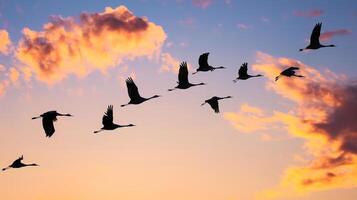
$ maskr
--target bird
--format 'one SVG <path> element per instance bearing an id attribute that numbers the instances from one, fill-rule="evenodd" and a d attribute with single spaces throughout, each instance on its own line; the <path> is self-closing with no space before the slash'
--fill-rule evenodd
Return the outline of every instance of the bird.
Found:
<path id="1" fill-rule="evenodd" d="M 310 42 L 308 46 L 303 49 L 299 49 L 299 51 L 302 51 L 308 49 L 312 49 L 314 50 L 325 47 L 335 47 L 335 45 L 324 45 L 320 44 L 319 38 L 320 36 L 321 29 L 322 23 L 317 23 L 314 28 L 311 34 L 310 38 Z"/>
<path id="2" fill-rule="evenodd" d="M 250 75 L 247 73 L 248 69 L 248 63 L 243 63 L 240 68 L 238 72 L 238 77 L 234 80 L 233 81 L 233 82 L 237 82 L 239 79 L 242 80 L 246 80 L 250 78 L 264 76 L 260 74 L 256 75 Z"/>
<path id="3" fill-rule="evenodd" d="M 275 79 L 276 82 L 281 76 L 293 77 L 291 76 L 300 77 L 305 77 L 301 75 L 297 75 L 295 74 L 297 69 L 298 70 L 300 69 L 297 67 L 290 67 L 286 69 L 281 72 L 280 75 L 278 75 Z"/>
<path id="4" fill-rule="evenodd" d="M 123 107 L 132 104 L 136 104 L 134 105 L 140 104 L 146 101 L 151 99 L 160 97 L 159 95 L 155 95 L 149 98 L 144 98 L 140 96 L 138 89 L 136 85 L 131 77 L 128 77 L 126 80 L 126 84 L 129 97 L 130 97 L 130 101 L 126 104 L 121 105 L 121 107 Z"/>
<path id="5" fill-rule="evenodd" d="M 2 169 L 2 171 L 4 171 L 11 168 L 20 168 L 30 166 L 40 166 L 34 163 L 32 164 L 25 164 L 21 162 L 23 159 L 23 154 L 22 156 L 15 160 L 12 164 L 7 167 Z"/>
<path id="6" fill-rule="evenodd" d="M 187 63 L 185 61 L 180 64 L 180 66 L 178 76 L 178 84 L 175 88 L 171 89 L 168 89 L 168 91 L 172 91 L 176 89 L 187 89 L 191 87 L 201 85 L 205 85 L 205 83 L 203 83 L 193 84 L 188 81 L 188 70 Z"/>
<path id="7" fill-rule="evenodd" d="M 46 112 L 37 117 L 33 117 L 32 120 L 43 117 L 42 118 L 42 123 L 44 131 L 45 131 L 46 137 L 50 137 L 54 134 L 55 130 L 53 122 L 56 121 L 57 121 L 57 116 L 73 116 L 70 114 L 63 114 L 59 113 L 56 111 L 49 111 L 47 112 Z"/>
<path id="8" fill-rule="evenodd" d="M 213 96 L 212 98 L 205 100 L 205 102 L 201 104 L 201 106 L 205 105 L 207 102 L 215 112 L 215 113 L 219 113 L 219 105 L 218 101 L 223 99 L 232 98 L 232 96 L 221 97 Z"/>
<path id="9" fill-rule="evenodd" d="M 104 130 L 114 130 L 118 128 L 127 127 L 131 127 L 136 125 L 131 124 L 125 125 L 120 125 L 113 123 L 113 105 L 109 105 L 107 108 L 107 110 L 104 114 L 102 118 L 102 122 L 103 126 L 100 130 L 94 131 L 94 133 L 97 133 Z"/>
<path id="10" fill-rule="evenodd" d="M 224 69 L 226 68 L 222 66 L 218 67 L 213 67 L 208 64 L 208 58 L 209 54 L 208 52 L 206 53 L 202 53 L 204 54 L 200 55 L 199 60 L 198 59 L 199 67 L 195 70 L 197 71 L 192 73 L 192 74 L 196 74 L 198 72 L 203 71 L 201 72 L 214 71 L 216 69 Z"/>

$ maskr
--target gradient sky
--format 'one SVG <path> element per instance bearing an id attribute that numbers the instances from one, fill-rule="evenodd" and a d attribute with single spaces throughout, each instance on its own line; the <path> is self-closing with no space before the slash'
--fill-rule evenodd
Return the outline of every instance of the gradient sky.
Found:
<path id="1" fill-rule="evenodd" d="M 0 39 L 6 41 L 6 31 L 12 43 L 0 45 L 0 166 L 5 167 L 22 154 L 26 163 L 37 162 L 41 167 L 10 170 L 0 173 L 0 199 L 11 200 L 115 200 L 163 199 L 178 200 L 246 200 L 275 198 L 280 199 L 325 200 L 355 200 L 357 195 L 357 149 L 342 146 L 351 136 L 357 143 L 357 132 L 353 122 L 343 124 L 348 128 L 341 134 L 328 131 L 334 128 L 308 129 L 319 127 L 316 123 L 332 123 L 331 127 L 339 122 L 332 117 L 341 108 L 356 108 L 349 104 L 350 96 L 356 97 L 356 90 L 345 89 L 356 83 L 357 19 L 357 1 L 346 1 L 302 0 L 298 1 L 216 0 L 158 0 L 96 1 L 81 0 L 73 1 L 11 1 L 1 0 L 0 5 Z M 83 31 L 85 26 L 78 21 L 81 13 L 103 13 L 106 7 L 116 8 L 120 6 L 129 10 L 133 15 L 149 23 L 149 28 L 139 33 L 118 32 L 104 28 L 100 35 L 91 35 L 94 42 L 90 49 L 82 43 L 68 45 L 83 50 L 92 49 L 95 53 L 75 61 L 69 54 L 62 63 L 48 64 L 49 71 L 39 71 L 37 54 L 23 53 L 24 30 L 32 30 L 33 36 L 44 30 L 44 25 L 55 19 L 63 19 L 78 30 Z M 210 52 L 209 62 L 215 66 L 227 66 L 225 70 L 197 74 L 188 78 L 194 83 L 207 82 L 206 86 L 171 92 L 166 90 L 175 86 L 177 77 L 175 69 L 180 61 L 188 61 L 191 70 L 197 67 L 198 56 L 205 52 Z M 74 118 L 60 118 L 55 124 L 56 132 L 52 138 L 46 138 L 39 119 L 32 122 L 31 118 L 49 110 L 73 114 Z M 129 102 L 124 81 L 127 76 L 133 76 L 142 96 L 162 95 L 162 97 L 139 105 L 122 108 L 118 105 Z M 323 22 L 322 32 L 326 32 L 324 44 L 334 44 L 338 47 L 306 52 L 297 51 L 307 45 L 312 29 L 317 22 Z M 101 127 L 101 118 L 108 104 L 114 104 L 114 121 L 121 124 L 134 123 L 136 127 L 104 132 L 96 135 L 92 132 Z M 272 85 L 275 73 L 286 65 L 300 65 L 302 73 L 308 77 L 303 80 L 284 80 Z M 250 73 L 263 73 L 264 77 L 233 84 L 238 68 L 244 62 L 248 62 Z M 221 113 L 216 115 L 208 106 L 200 107 L 201 102 L 215 95 L 220 96 L 231 95 L 235 98 L 222 101 L 220 105 Z M 50 41 L 61 56 L 64 50 L 58 47 L 56 41 Z M 310 114 L 316 114 L 315 123 L 306 122 Z M 340 162 L 332 166 L 332 158 L 340 158 L 348 162 Z M 119 38 L 122 42 L 110 44 L 111 38 Z M 311 86 L 321 87 L 321 92 L 316 92 Z M 317 164 L 329 160 L 330 166 Z M 325 177 L 326 171 L 334 175 L 330 177 Z M 78 35 L 66 35 L 78 39 Z M 357 116 L 350 113 L 341 116 Z M 306 180 L 315 183 L 305 185 Z M 337 97 L 346 95 L 342 101 Z M 51 38 L 55 33 L 45 37 Z"/>

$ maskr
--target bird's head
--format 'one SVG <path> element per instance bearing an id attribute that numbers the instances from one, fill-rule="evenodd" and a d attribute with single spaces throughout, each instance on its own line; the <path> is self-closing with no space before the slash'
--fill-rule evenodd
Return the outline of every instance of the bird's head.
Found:
<path id="1" fill-rule="evenodd" d="M 133 124 L 129 124 L 128 127 L 132 127 L 136 125 Z"/>
<path id="2" fill-rule="evenodd" d="M 68 116 L 72 117 L 74 115 L 69 114 L 65 114 L 64 116 Z"/>
<path id="3" fill-rule="evenodd" d="M 207 84 L 202 82 L 197 85 L 205 85 Z"/>
<path id="4" fill-rule="evenodd" d="M 162 97 L 160 95 L 155 95 L 151 98 L 155 98 Z"/>

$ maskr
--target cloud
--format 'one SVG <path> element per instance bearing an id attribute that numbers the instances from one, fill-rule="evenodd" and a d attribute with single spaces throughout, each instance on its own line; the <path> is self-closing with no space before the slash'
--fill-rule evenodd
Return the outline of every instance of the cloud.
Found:
<path id="1" fill-rule="evenodd" d="M 161 66 L 159 71 L 162 72 L 171 72 L 178 73 L 179 69 L 180 61 L 172 56 L 171 54 L 167 53 L 162 53 L 161 56 Z"/>
<path id="2" fill-rule="evenodd" d="M 185 27 L 195 27 L 196 19 L 191 17 L 190 17 L 183 19 L 179 21 L 179 24 Z"/>
<path id="3" fill-rule="evenodd" d="M 302 11 L 297 11 L 293 12 L 293 15 L 297 16 L 306 17 L 317 17 L 322 15 L 323 13 L 323 11 L 318 9 L 314 9 L 316 10 Z"/>
<path id="4" fill-rule="evenodd" d="M 12 43 L 10 39 L 9 35 L 7 31 L 3 29 L 0 29 L 0 53 L 3 54 L 7 55 L 8 54 Z"/>
<path id="5" fill-rule="evenodd" d="M 261 72 L 268 80 L 266 85 L 267 89 L 273 91 L 284 98 L 289 100 L 296 104 L 294 108 L 287 112 L 274 111 L 270 115 L 258 108 L 242 110 L 237 113 L 224 114 L 225 116 L 239 131 L 244 131 L 245 127 L 239 122 L 226 117 L 229 115 L 236 117 L 232 119 L 246 119 L 253 120 L 253 125 L 259 127 L 247 131 L 252 132 L 268 130 L 274 130 L 275 127 L 282 127 L 293 137 L 304 139 L 304 149 L 309 159 L 303 163 L 298 163 L 293 166 L 286 169 L 280 182 L 277 186 L 262 192 L 259 197 L 262 199 L 277 198 L 284 198 L 287 196 L 303 194 L 315 191 L 342 188 L 348 188 L 357 187 L 357 127 L 355 121 L 355 114 L 357 111 L 357 107 L 355 103 L 357 99 L 357 82 L 351 82 L 343 75 L 338 75 L 328 70 L 323 73 L 319 72 L 313 67 L 307 65 L 297 60 L 282 57 L 276 58 L 270 55 L 258 51 L 257 56 L 257 62 L 252 66 L 254 70 Z M 276 82 L 274 80 L 279 73 L 288 66 L 296 66 L 300 68 L 300 73 L 306 78 L 283 78 Z"/>
<path id="6" fill-rule="evenodd" d="M 333 37 L 343 35 L 347 35 L 352 34 L 352 31 L 348 29 L 337 29 L 339 30 L 329 31 L 325 32 L 321 34 L 320 39 L 322 41 L 329 41 Z"/>
<path id="7" fill-rule="evenodd" d="M 20 74 L 18 70 L 16 68 L 12 67 L 11 69 L 10 67 L 9 74 L 9 78 L 13 84 L 16 84 L 19 78 Z"/>
<path id="8" fill-rule="evenodd" d="M 246 24 L 240 23 L 238 23 L 237 26 L 239 29 L 246 30 L 252 28 L 252 26 Z"/>
<path id="9" fill-rule="evenodd" d="M 213 0 L 192 0 L 193 5 L 204 9 L 210 6 L 213 2 Z"/>
<path id="10" fill-rule="evenodd" d="M 166 34 L 161 26 L 157 25 L 145 18 L 136 16 L 124 6 L 120 6 L 116 8 L 107 7 L 104 12 L 98 13 L 81 13 L 78 19 L 71 17 L 64 18 L 60 16 L 52 16 L 50 21 L 43 26 L 43 30 L 38 32 L 27 28 L 23 28 L 23 36 L 18 45 L 16 51 L 16 58 L 32 71 L 27 74 L 33 74 L 41 81 L 51 84 L 62 80 L 69 75 L 74 75 L 82 77 L 95 70 L 105 71 L 110 68 L 114 67 L 126 60 L 131 60 L 140 57 L 146 57 L 150 58 L 158 55 L 166 38 Z"/>

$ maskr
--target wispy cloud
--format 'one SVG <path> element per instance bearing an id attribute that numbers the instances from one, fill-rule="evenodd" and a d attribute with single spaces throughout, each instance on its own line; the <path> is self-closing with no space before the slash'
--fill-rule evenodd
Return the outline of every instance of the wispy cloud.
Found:
<path id="1" fill-rule="evenodd" d="M 70 75 L 84 76 L 94 70 L 99 70 L 104 71 L 119 64 L 128 59 L 134 59 L 138 57 L 152 57 L 159 53 L 166 38 L 166 34 L 161 26 L 157 25 L 145 18 L 135 16 L 133 13 L 124 6 L 120 6 L 116 8 L 107 7 L 104 12 L 98 13 L 81 13 L 79 23 L 72 17 L 65 18 L 58 16 L 52 16 L 51 21 L 43 26 L 43 31 L 38 32 L 27 28 L 23 28 L 23 37 L 17 47 L 17 52 L 16 57 L 35 74 L 38 79 L 47 83 L 55 83 L 65 78 Z"/>
<path id="2" fill-rule="evenodd" d="M 251 27 L 253 26 L 242 23 L 237 23 L 237 25 L 236 26 L 240 29 L 245 30 L 253 28 Z"/>
<path id="3" fill-rule="evenodd" d="M 339 30 L 328 31 L 321 34 L 320 39 L 322 41 L 328 41 L 332 39 L 333 37 L 338 36 L 348 35 L 352 34 L 352 31 L 348 29 L 337 29 Z"/>
<path id="4" fill-rule="evenodd" d="M 330 71 L 321 73 L 314 68 L 294 59 L 286 58 L 276 58 L 270 55 L 258 51 L 257 56 L 257 62 L 253 65 L 253 69 L 262 73 L 269 79 L 266 85 L 268 89 L 289 100 L 295 103 L 296 107 L 287 112 L 274 111 L 270 116 L 259 108 L 254 108 L 255 111 L 241 111 L 231 114 L 235 120 L 238 117 L 242 119 L 249 118 L 259 128 L 248 130 L 244 130 L 244 125 L 236 126 L 236 121 L 231 118 L 227 117 L 229 113 L 224 116 L 240 131 L 257 132 L 278 126 L 284 128 L 292 137 L 302 138 L 305 142 L 304 148 L 312 158 L 309 162 L 290 167 L 285 171 L 282 179 L 279 185 L 260 194 L 261 199 L 278 198 L 310 192 L 329 189 L 357 187 L 357 127 L 354 121 L 354 116 L 357 111 L 357 106 L 353 102 L 357 101 L 357 84 L 348 82 L 346 77 L 342 75 L 338 75 Z M 274 78 L 284 69 L 288 66 L 295 66 L 300 67 L 301 74 L 305 75 L 305 78 L 284 78 L 275 83 Z"/>
<path id="5" fill-rule="evenodd" d="M 206 8 L 210 6 L 213 2 L 213 0 L 192 0 L 193 5 L 194 5 L 201 8 Z"/>
<path id="6" fill-rule="evenodd" d="M 316 10 L 300 11 L 295 11 L 294 10 L 293 15 L 297 16 L 306 17 L 317 17 L 322 15 L 323 13 L 323 11 L 318 9 L 314 9 Z"/>

